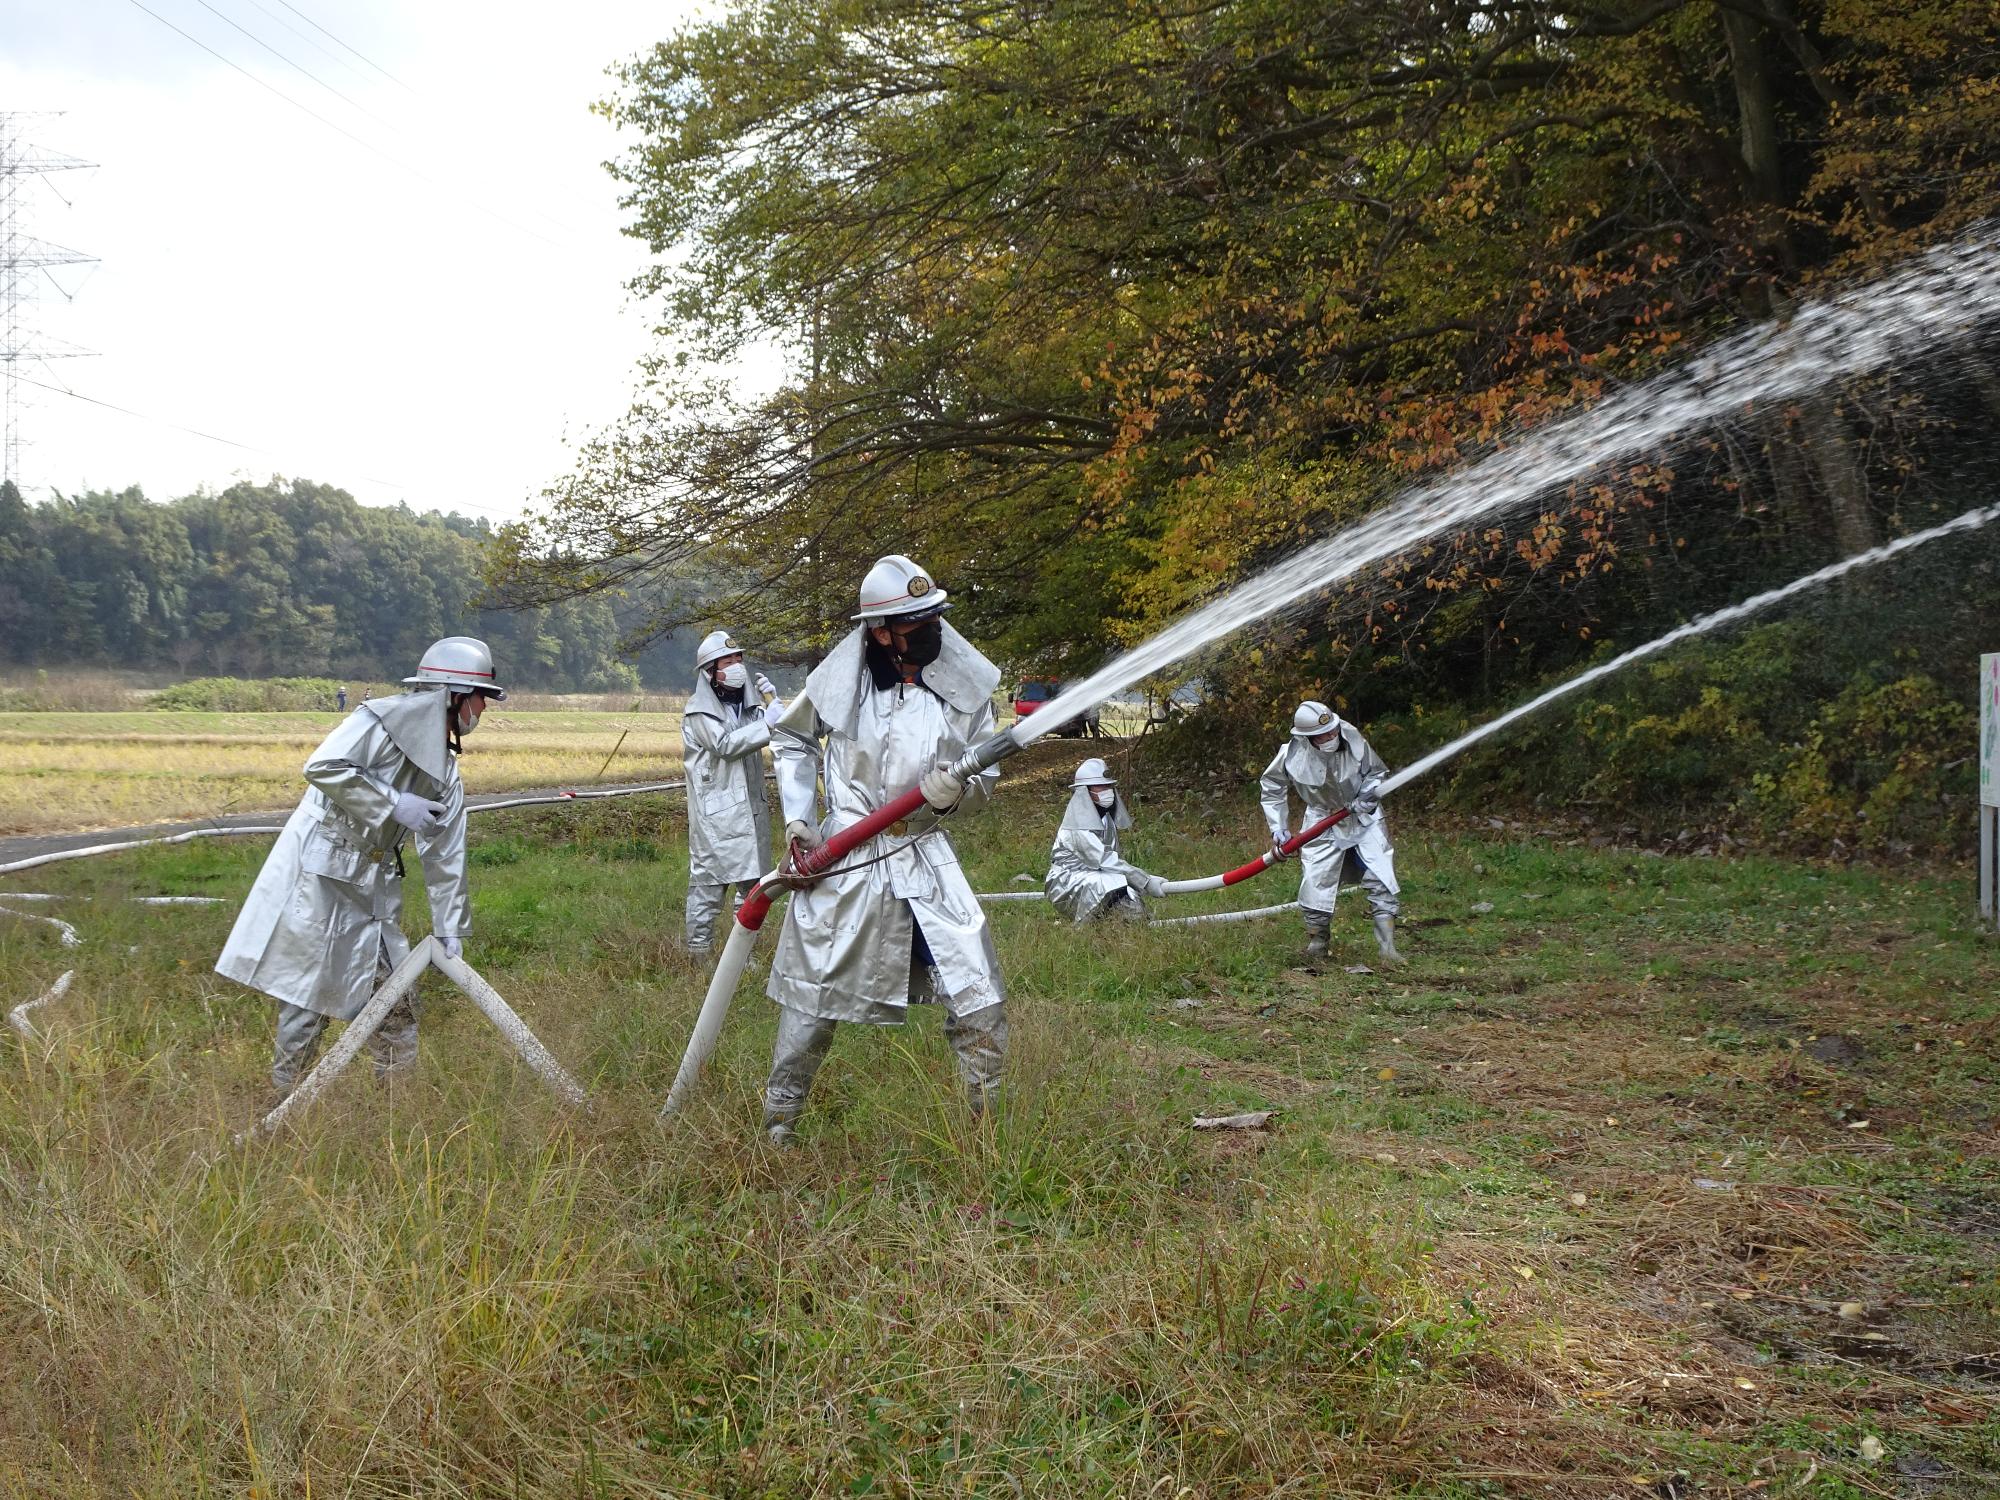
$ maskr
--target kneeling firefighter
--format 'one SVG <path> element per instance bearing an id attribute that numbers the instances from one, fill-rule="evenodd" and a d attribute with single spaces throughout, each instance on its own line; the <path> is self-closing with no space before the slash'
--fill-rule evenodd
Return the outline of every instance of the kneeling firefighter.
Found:
<path id="1" fill-rule="evenodd" d="M 411 946 L 400 929 L 404 839 L 410 837 L 422 861 L 434 936 L 456 957 L 470 931 L 464 788 L 456 764 L 462 737 L 476 727 L 488 701 L 504 699 L 486 643 L 458 635 L 439 640 L 425 654 L 407 693 L 362 703 L 316 748 L 303 769 L 309 788 L 277 839 L 232 929 L 215 970 L 279 1001 L 272 1081 L 280 1094 L 288 1094 L 309 1066 L 330 1017 L 351 1021 Z M 368 1044 L 379 1077 L 409 1065 L 416 1057 L 417 1012 L 414 992 L 394 1006 Z"/>
<path id="2" fill-rule="evenodd" d="M 690 875 L 685 908 L 685 944 L 688 952 L 699 957 L 712 951 L 716 918 L 730 885 L 737 885 L 740 893 L 772 869 L 768 811 L 762 772 L 762 750 L 771 742 L 771 726 L 784 708 L 767 676 L 754 674 L 755 698 L 749 696 L 752 680 L 742 652 L 725 630 L 708 634 L 696 649 L 697 676 L 682 719 L 689 828 Z"/>
<path id="3" fill-rule="evenodd" d="M 1147 873 L 1122 857 L 1119 847 L 1119 831 L 1131 827 L 1131 818 L 1103 759 L 1093 757 L 1080 763 L 1072 780 L 1072 792 L 1055 840 L 1044 885 L 1045 895 L 1059 911 L 1080 923 L 1109 915 L 1143 922 L 1148 916 L 1140 894 L 1157 898 L 1166 892 L 1166 878 Z"/>
<path id="4" fill-rule="evenodd" d="M 1260 779 L 1261 805 L 1275 850 L 1288 839 L 1288 794 L 1295 790 L 1304 804 L 1304 825 L 1316 822 L 1346 806 L 1350 816 L 1300 849 L 1302 867 L 1298 901 L 1305 921 L 1308 958 L 1324 957 L 1329 947 L 1331 916 L 1343 879 L 1358 878 L 1368 897 L 1380 955 L 1390 962 L 1402 961 L 1393 937 L 1400 893 L 1386 823 L 1380 808 L 1380 787 L 1387 774 L 1384 763 L 1355 726 L 1343 722 L 1324 704 L 1310 699 L 1296 709 L 1290 735 Z"/>
<path id="5" fill-rule="evenodd" d="M 944 1027 L 975 1115 L 998 1088 L 1006 1046 L 1004 991 L 987 920 L 938 820 L 982 806 L 998 779 L 997 767 L 964 781 L 948 767 L 970 747 L 996 732 L 991 696 L 1001 677 L 997 668 L 943 620 L 947 593 L 908 556 L 880 558 L 860 585 L 858 627 L 816 668 L 777 724 L 772 741 L 792 872 L 803 855 L 917 783 L 927 809 L 852 853 L 844 867 L 815 880 L 798 876 L 775 952 L 766 993 L 781 1007 L 772 1067 L 765 1094 L 764 1125 L 773 1142 L 787 1141 L 840 1021 L 899 1025 L 913 1000 L 942 1000 Z"/>

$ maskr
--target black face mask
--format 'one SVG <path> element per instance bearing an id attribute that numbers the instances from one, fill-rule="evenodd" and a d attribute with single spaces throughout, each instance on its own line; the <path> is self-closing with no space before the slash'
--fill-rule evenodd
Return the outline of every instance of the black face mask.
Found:
<path id="1" fill-rule="evenodd" d="M 906 663 L 920 667 L 936 662 L 942 651 L 942 620 L 934 617 L 924 621 L 910 629 L 899 652 L 900 659 Z"/>

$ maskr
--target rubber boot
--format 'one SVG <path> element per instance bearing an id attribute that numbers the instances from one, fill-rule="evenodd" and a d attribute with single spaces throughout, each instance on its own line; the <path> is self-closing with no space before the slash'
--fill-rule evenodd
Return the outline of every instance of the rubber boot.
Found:
<path id="1" fill-rule="evenodd" d="M 1393 914 L 1375 913 L 1372 919 L 1381 959 L 1388 963 L 1403 963 L 1404 958 L 1395 945 L 1395 918 Z"/>
<path id="2" fill-rule="evenodd" d="M 1329 952 L 1331 914 L 1307 910 L 1303 916 L 1308 940 L 1303 956 L 1308 960 L 1324 959 Z"/>

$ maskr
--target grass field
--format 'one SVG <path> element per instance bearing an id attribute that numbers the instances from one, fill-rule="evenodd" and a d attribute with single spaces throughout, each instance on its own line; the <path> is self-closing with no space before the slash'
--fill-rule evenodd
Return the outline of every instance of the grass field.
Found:
<path id="1" fill-rule="evenodd" d="M 565 1115 L 453 991 L 432 992 L 419 1077 L 392 1094 L 355 1075 L 275 1143 L 229 1146 L 264 1103 L 270 1008 L 208 972 L 263 845 L 230 841 L 53 867 L 36 878 L 88 941 L 65 951 L 46 928 L 0 917 L 0 968 L 13 1003 L 77 968 L 44 1040 L 0 1059 L 0 1495 L 1127 1496 L 1991 1496 L 2000 1466 L 2000 951 L 1970 931 L 1963 882 L 1755 860 L 1662 860 L 1534 833 L 1398 824 L 1410 965 L 1369 974 L 1364 912 L 1342 909 L 1334 963 L 1301 969 L 1294 921 L 1175 931 L 1071 930 L 1037 905 L 995 909 L 1015 1037 L 1006 1107 L 984 1131 L 965 1121 L 933 1012 L 900 1030 L 843 1030 L 795 1151 L 773 1153 L 754 1137 L 773 1016 L 749 983 L 696 1105 L 669 1130 L 652 1121 L 703 987 L 673 950 L 685 870 L 676 800 L 491 815 L 474 824 L 475 962 L 593 1091 L 592 1113 Z M 1039 870 L 1074 746 L 1003 785 L 1003 814 L 967 821 L 959 846 L 981 890 Z M 1224 810 L 1140 811 L 1139 857 L 1178 875 L 1232 864 L 1259 841 L 1248 795 Z M 1197 1110 L 1278 1109 L 1268 1132 L 1193 1133 Z M 225 907 L 148 909 L 126 895 L 219 893 Z M 1282 897 L 1255 884 L 1191 903 L 1250 905 Z"/>
<path id="2" fill-rule="evenodd" d="M 231 813 L 288 810 L 302 793 L 301 766 L 341 716 L 336 713 L 220 713 L 153 711 L 97 712 L 0 712 L 0 835 L 51 833 L 190 821 Z M 460 766 L 469 792 L 476 794 L 531 787 L 576 787 L 601 779 L 612 783 L 672 778 L 681 767 L 680 715 L 651 694 L 643 710 L 613 711 L 558 706 L 522 708 L 511 699 L 484 718 Z M 1114 706 L 1104 711 L 1107 728 L 1135 735 L 1144 722 L 1142 710 Z M 571 701 L 545 695 L 539 702 L 557 706 Z"/>
<path id="3" fill-rule="evenodd" d="M 335 713 L 212 713 L 140 711 L 136 712 L 0 713 L 0 834 L 52 832 L 194 820 L 223 813 L 290 809 L 303 789 L 300 773 L 304 760 L 342 716 Z M 481 722 L 461 766 L 468 790 L 477 793 L 529 787 L 582 785 L 602 774 L 611 783 L 675 776 L 682 762 L 678 713 L 562 711 L 510 712 L 504 704 Z"/>

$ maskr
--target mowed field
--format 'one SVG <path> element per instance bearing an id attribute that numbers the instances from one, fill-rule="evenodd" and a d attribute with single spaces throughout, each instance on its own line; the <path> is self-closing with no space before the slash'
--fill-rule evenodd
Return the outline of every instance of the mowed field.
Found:
<path id="1" fill-rule="evenodd" d="M 301 768 L 306 758 L 342 716 L 334 712 L 228 713 L 141 711 L 133 712 L 0 713 L 0 834 L 59 832 L 196 820 L 222 814 L 291 808 L 302 792 Z M 461 770 L 469 792 L 584 785 L 601 776 L 610 782 L 662 779 L 677 775 L 681 762 L 680 719 L 676 712 L 513 711 L 499 704 L 469 739 Z"/>
<path id="2" fill-rule="evenodd" d="M 706 982 L 675 950 L 687 864 L 678 796 L 497 813 L 473 821 L 474 934 L 466 952 L 592 1092 L 589 1112 L 561 1108 L 453 989 L 428 989 L 417 1074 L 391 1091 L 358 1068 L 275 1141 L 231 1144 L 267 1104 L 271 1005 L 210 971 L 266 841 L 230 839 L 47 867 L 33 881 L 84 939 L 70 950 L 45 925 L 0 915 L 0 1004 L 26 999 L 74 968 L 75 987 L 0 1055 L 0 1496 L 685 1496 L 1548 1497 L 1992 1497 L 2000 1461 L 2000 948 L 1972 928 L 1965 879 L 1756 859 L 1660 858 L 1529 825 L 1428 824 L 1408 794 L 1392 811 L 1404 884 L 1406 968 L 1381 971 L 1355 904 L 1337 913 L 1333 961 L 1302 967 L 1295 919 L 1190 929 L 1074 928 L 1032 902 L 993 908 L 1014 1033 L 1006 1100 L 983 1128 L 967 1121 L 933 1008 L 903 1027 L 841 1031 L 794 1150 L 762 1145 L 756 1115 L 775 1022 L 761 991 L 768 935 L 697 1099 L 670 1128 L 655 1119 Z M 1079 746 L 1046 746 L 1010 762 L 997 804 L 956 832 L 977 890 L 1040 874 Z M 1211 804 L 1140 799 L 1132 852 L 1174 876 L 1233 866 L 1262 842 L 1249 788 Z M 1176 912 L 1283 900 L 1289 873 L 1163 905 Z M 1196 1114 L 1275 1110 L 1262 1130 L 1197 1132 Z M 145 907 L 154 894 L 217 895 L 215 907 Z M 424 931 L 423 890 L 412 879 L 407 928 Z"/>

